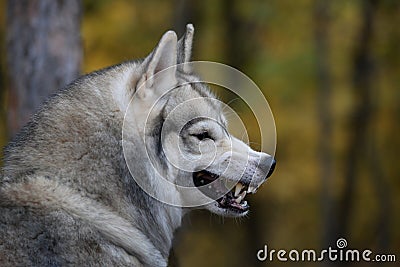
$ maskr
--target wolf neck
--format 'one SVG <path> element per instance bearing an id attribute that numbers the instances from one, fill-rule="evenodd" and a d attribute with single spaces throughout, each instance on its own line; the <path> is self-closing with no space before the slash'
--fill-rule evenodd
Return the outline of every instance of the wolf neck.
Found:
<path id="1" fill-rule="evenodd" d="M 144 140 L 137 131 L 131 135 L 132 139 L 127 137 L 124 141 L 124 150 L 125 154 L 121 156 L 120 168 L 122 172 L 124 187 L 130 203 L 130 211 L 134 225 L 140 229 L 149 239 L 165 258 L 167 258 L 172 244 L 174 231 L 181 225 L 183 214 L 182 208 L 166 204 L 154 198 L 143 190 L 134 177 L 139 177 L 141 181 L 146 183 L 149 187 L 159 190 L 163 190 L 158 183 L 157 172 L 154 167 L 155 162 L 160 160 L 161 155 L 156 156 L 159 152 L 156 148 L 158 147 L 156 137 L 148 136 L 146 139 L 147 143 L 151 143 L 156 145 L 146 149 L 146 145 L 140 140 Z M 178 192 L 162 192 L 159 193 L 172 195 L 174 197 L 178 197 Z M 152 161 L 148 158 L 152 158 L 156 161 Z"/>
<path id="2" fill-rule="evenodd" d="M 175 231 L 181 224 L 182 216 L 182 212 L 181 208 L 173 207 L 161 203 L 156 200 L 152 199 L 149 202 L 149 208 L 140 210 L 140 218 L 137 218 L 141 221 L 136 223 L 142 227 L 140 227 L 142 231 L 151 241 L 156 248 L 160 251 L 161 255 L 167 259 L 172 245 L 173 237 Z"/>
<path id="3" fill-rule="evenodd" d="M 138 227 L 149 239 L 156 248 L 156 249 L 160 251 L 161 255 L 167 258 L 172 245 L 174 231 L 181 225 L 183 214 L 183 210 L 178 207 L 174 207 L 163 203 L 151 197 L 138 186 L 134 181 L 130 173 L 127 173 L 124 179 L 129 184 L 130 192 L 128 192 L 129 197 L 135 209 L 133 219 L 136 227 Z"/>

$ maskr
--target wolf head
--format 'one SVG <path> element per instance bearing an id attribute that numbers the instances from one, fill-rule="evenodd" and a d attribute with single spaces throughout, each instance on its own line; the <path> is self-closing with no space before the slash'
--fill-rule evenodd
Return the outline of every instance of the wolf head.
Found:
<path id="1" fill-rule="evenodd" d="M 184 36 L 178 41 L 175 32 L 171 31 L 164 34 L 156 48 L 141 64 L 141 72 L 138 76 L 134 94 L 129 103 L 125 102 L 125 116 L 123 134 L 126 160 L 132 175 L 145 191 L 160 200 L 176 206 L 191 207 L 203 207 L 217 214 L 228 216 L 244 216 L 250 208 L 245 198 L 247 193 L 255 193 L 258 187 L 271 175 L 275 165 L 273 157 L 265 153 L 255 151 L 246 144 L 229 133 L 223 112 L 224 106 L 210 91 L 207 85 L 194 73 L 190 59 L 194 29 L 192 25 L 188 25 Z M 137 161 L 147 161 L 145 171 L 137 169 Z M 143 173 L 150 173 L 151 179 Z"/>

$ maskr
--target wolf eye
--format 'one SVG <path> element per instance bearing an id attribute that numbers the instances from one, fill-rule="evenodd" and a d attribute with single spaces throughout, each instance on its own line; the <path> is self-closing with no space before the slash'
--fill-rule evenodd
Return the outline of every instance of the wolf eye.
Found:
<path id="1" fill-rule="evenodd" d="M 197 134 L 193 134 L 193 136 L 195 136 L 198 140 L 202 141 L 200 140 L 208 139 L 212 139 L 208 132 L 204 131 L 206 132 L 204 132 Z"/>

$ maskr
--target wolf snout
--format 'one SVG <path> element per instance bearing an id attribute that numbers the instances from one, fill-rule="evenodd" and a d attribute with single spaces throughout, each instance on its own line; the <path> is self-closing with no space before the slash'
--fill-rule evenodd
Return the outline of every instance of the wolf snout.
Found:
<path id="1" fill-rule="evenodd" d="M 274 171 L 276 165 L 276 161 L 273 157 L 269 155 L 265 155 L 265 156 L 261 158 L 260 164 L 259 167 L 264 170 L 265 170 L 267 174 L 265 177 L 265 179 L 266 179 L 271 176 Z"/>

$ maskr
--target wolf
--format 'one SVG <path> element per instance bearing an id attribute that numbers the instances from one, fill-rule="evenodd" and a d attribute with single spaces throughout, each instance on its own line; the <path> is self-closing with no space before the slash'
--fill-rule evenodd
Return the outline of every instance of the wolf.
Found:
<path id="1" fill-rule="evenodd" d="M 82 76 L 58 92 L 47 101 L 15 138 L 4 150 L 4 163 L 0 180 L 0 266 L 167 266 L 174 232 L 180 226 L 183 216 L 195 207 L 184 203 L 200 196 L 206 196 L 210 201 L 197 205 L 221 216 L 239 217 L 246 215 L 250 209 L 245 196 L 256 191 L 272 173 L 276 163 L 272 155 L 255 151 L 228 132 L 221 104 L 193 71 L 190 65 L 194 28 L 190 23 L 180 41 L 174 31 L 169 31 L 164 34 L 155 49 L 144 59 L 126 62 Z M 183 194 L 179 187 L 194 188 L 199 194 Z"/>

